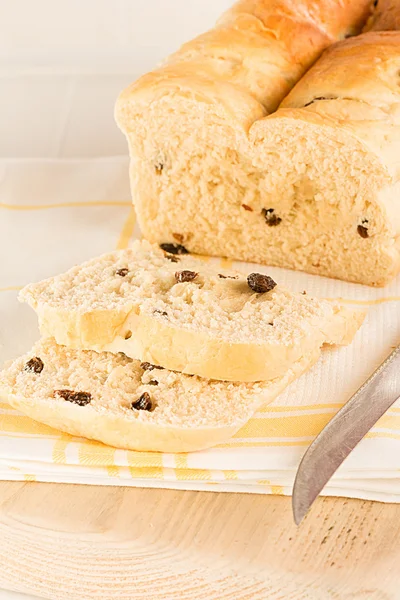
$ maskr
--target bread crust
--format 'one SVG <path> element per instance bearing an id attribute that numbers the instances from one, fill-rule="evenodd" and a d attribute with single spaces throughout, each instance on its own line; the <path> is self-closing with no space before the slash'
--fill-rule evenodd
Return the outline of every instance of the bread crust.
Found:
<path id="1" fill-rule="evenodd" d="M 146 314 L 133 313 L 122 321 L 120 313 L 111 309 L 98 320 L 96 313 L 87 313 L 81 317 L 75 312 L 61 312 L 45 307 L 37 307 L 41 334 L 46 337 L 54 337 L 59 344 L 75 349 L 89 349 L 98 352 L 122 352 L 129 356 L 187 374 L 194 374 L 209 379 L 249 382 L 269 380 L 273 377 L 282 375 L 297 361 L 303 356 L 320 349 L 325 344 L 349 345 L 365 318 L 365 311 L 352 311 L 342 307 L 331 318 L 320 324 L 321 329 L 315 327 L 313 336 L 304 336 L 296 345 L 240 343 L 233 344 L 203 332 L 170 326 L 161 319 L 153 318 Z M 134 334 L 129 340 L 124 339 L 126 330 L 131 330 Z M 106 338 L 105 333 L 106 329 L 111 335 Z M 104 321 L 106 328 L 101 326 Z"/>
<path id="2" fill-rule="evenodd" d="M 39 403 L 12 393 L 5 393 L 0 389 L 0 397 L 11 406 L 34 420 L 71 435 L 95 440 L 116 448 L 137 451 L 172 452 L 188 452 L 202 450 L 224 442 L 231 438 L 244 423 L 239 423 L 231 426 L 195 428 L 182 428 L 161 426 L 154 424 L 127 421 L 118 416 L 84 411 L 77 406 L 58 403 L 54 405 Z"/>
<path id="3" fill-rule="evenodd" d="M 364 26 L 364 31 L 375 31 L 396 30 L 400 30 L 400 3 L 396 0 L 378 0 L 378 1 L 373 9 L 371 17 L 369 18 L 365 27 Z"/>
<path id="4" fill-rule="evenodd" d="M 286 108 L 304 107 L 314 99 L 320 97 L 336 99 L 347 99 L 365 103 L 386 110 L 390 116 L 392 107 L 399 103 L 398 84 L 398 61 L 400 54 L 400 31 L 386 31 L 384 32 L 368 32 L 332 45 L 326 49 L 322 56 L 302 78 L 295 87 L 282 102 L 280 106 Z"/>
<path id="5" fill-rule="evenodd" d="M 271 112 L 276 109 L 279 103 L 305 71 L 331 43 L 348 35 L 359 32 L 369 13 L 372 0 L 342 0 L 339 4 L 334 0 L 327 0 L 317 3 L 312 0 L 240 0 L 220 18 L 215 28 L 186 44 L 166 61 L 166 66 L 145 75 L 121 93 L 116 106 L 116 121 L 125 133 L 131 131 L 133 114 L 136 110 L 135 104 L 141 102 L 146 94 L 149 101 L 154 102 L 161 93 L 170 93 L 172 87 L 178 92 L 182 83 L 182 93 L 195 93 L 209 98 L 210 88 L 213 101 L 225 105 L 229 96 L 237 92 L 244 96 L 256 97 L 261 106 L 259 110 Z M 205 60 L 218 57 L 223 65 L 234 59 L 234 77 L 230 69 L 226 74 L 219 63 Z M 247 119 L 251 121 L 259 117 L 250 110 Z M 261 74 L 264 81 L 254 86 L 249 82 L 259 79 Z"/>

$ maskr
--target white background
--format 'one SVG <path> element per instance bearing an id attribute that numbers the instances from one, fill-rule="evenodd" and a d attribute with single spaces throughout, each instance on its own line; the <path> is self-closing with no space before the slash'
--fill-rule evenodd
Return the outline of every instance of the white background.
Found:
<path id="1" fill-rule="evenodd" d="M 231 0 L 0 0 L 0 157 L 48 157 L 61 158 L 117 155 L 126 153 L 126 144 L 113 121 L 113 106 L 119 91 L 140 75 L 149 70 L 182 43 L 212 26 L 218 16 L 231 4 Z"/>
<path id="2" fill-rule="evenodd" d="M 113 121 L 113 107 L 118 92 L 143 73 L 149 70 L 182 43 L 210 27 L 218 16 L 231 4 L 231 0 L 0 0 L 0 161 L 16 158 L 61 158 L 122 155 L 127 153 L 126 142 Z M 0 600 L 19 600 L 28 597 L 0 590 Z"/>

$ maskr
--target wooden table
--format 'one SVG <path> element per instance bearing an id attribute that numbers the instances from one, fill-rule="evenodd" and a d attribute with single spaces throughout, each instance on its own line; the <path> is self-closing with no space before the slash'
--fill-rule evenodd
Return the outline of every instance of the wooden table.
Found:
<path id="1" fill-rule="evenodd" d="M 0 587 L 26 592 L 55 600 L 117 599 L 132 600 L 265 600 L 397 600 L 400 596 L 400 506 L 341 499 L 320 499 L 298 530 L 293 523 L 289 498 L 252 495 L 49 484 L 0 482 Z"/>

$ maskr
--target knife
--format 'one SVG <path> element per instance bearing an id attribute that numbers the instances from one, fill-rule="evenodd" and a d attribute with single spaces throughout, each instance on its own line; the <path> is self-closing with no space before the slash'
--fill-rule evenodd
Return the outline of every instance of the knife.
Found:
<path id="1" fill-rule="evenodd" d="M 378 420 L 400 396 L 400 344 L 352 397 L 338 412 L 325 427 L 308 448 L 299 466 L 294 483 L 292 499 L 293 514 L 295 523 L 299 525 L 313 503 L 332 476 L 345 459 Z"/>

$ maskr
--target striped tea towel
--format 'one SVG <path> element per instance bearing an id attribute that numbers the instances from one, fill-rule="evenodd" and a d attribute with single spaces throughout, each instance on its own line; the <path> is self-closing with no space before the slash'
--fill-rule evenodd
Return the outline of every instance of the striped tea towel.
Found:
<path id="1" fill-rule="evenodd" d="M 262 409 L 228 442 L 214 449 L 190 454 L 168 454 L 129 452 L 106 447 L 99 443 L 71 437 L 28 419 L 4 404 L 0 404 L 0 479 L 138 486 L 280 494 L 290 494 L 297 466 L 306 448 L 320 430 L 400 341 L 400 278 L 385 289 L 374 289 L 276 268 L 259 267 L 278 281 L 296 290 L 327 298 L 341 298 L 346 304 L 370 308 L 367 319 L 351 347 L 324 350 L 322 358 L 314 368 L 294 383 L 272 404 Z M 0 161 L 0 362 L 26 352 L 38 337 L 37 318 L 30 308 L 17 302 L 17 291 L 27 283 L 53 275 L 89 258 L 116 248 L 126 248 L 133 239 L 140 235 L 131 205 L 127 179 L 127 158 L 117 157 L 82 161 Z M 395 502 L 400 501 L 400 402 L 384 416 L 344 463 L 325 490 L 324 494 Z M 232 263 L 222 258 L 224 266 Z"/>

